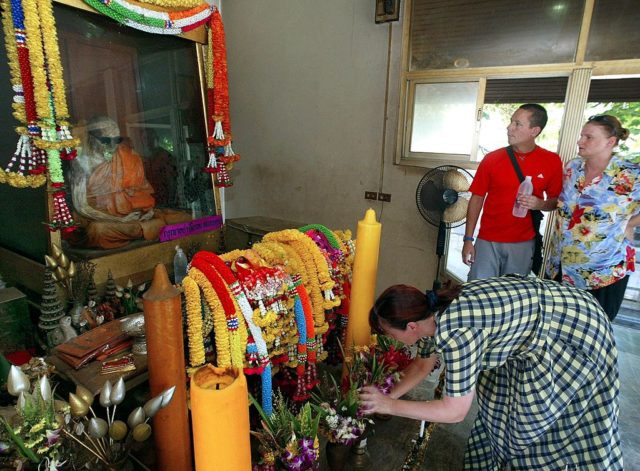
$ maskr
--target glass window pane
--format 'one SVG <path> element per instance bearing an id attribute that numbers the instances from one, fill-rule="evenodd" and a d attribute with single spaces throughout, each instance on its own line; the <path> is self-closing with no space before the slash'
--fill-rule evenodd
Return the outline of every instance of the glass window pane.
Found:
<path id="1" fill-rule="evenodd" d="M 533 0 L 525 2 L 514 2 L 510 0 L 496 0 L 489 2 L 480 2 L 473 0 L 414 0 L 411 22 L 411 37 L 410 70 L 431 69 L 440 69 L 570 62 L 574 59 L 585 0 Z"/>
<path id="2" fill-rule="evenodd" d="M 640 57 L 640 5 L 638 0 L 595 0 L 593 16 L 589 33 L 589 37 L 586 54 L 586 59 L 590 61 L 624 59 Z"/>
<path id="3" fill-rule="evenodd" d="M 629 129 L 629 137 L 618 145 L 619 153 L 640 153 L 640 88 L 636 88 L 639 80 L 635 78 L 622 78 L 620 79 L 592 79 L 587 106 L 584 113 L 584 123 L 591 116 L 599 114 L 607 114 L 615 116 L 619 119 L 623 127 Z"/>
<path id="4" fill-rule="evenodd" d="M 193 42 L 177 37 L 154 35 L 123 27 L 109 19 L 56 4 L 55 11 L 69 105 L 74 133 L 81 141 L 77 158 L 65 165 L 65 175 L 71 207 L 80 229 L 71 234 L 66 242 L 75 255 L 90 257 L 103 255 L 103 250 L 135 247 L 157 241 L 173 224 L 183 224 L 215 213 L 211 176 L 200 171 L 205 164 L 206 143 L 196 48 Z"/>
<path id="5" fill-rule="evenodd" d="M 479 82 L 457 82 L 455 83 L 422 83 L 415 86 L 414 104 L 410 151 L 415 152 L 443 153 L 469 155 L 471 151 L 475 130 L 476 106 Z"/>

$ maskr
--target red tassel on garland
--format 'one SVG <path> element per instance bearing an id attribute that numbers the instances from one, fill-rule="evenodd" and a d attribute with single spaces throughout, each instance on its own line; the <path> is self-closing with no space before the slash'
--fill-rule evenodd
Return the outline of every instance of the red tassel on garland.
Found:
<path id="1" fill-rule="evenodd" d="M 54 213 L 51 222 L 48 226 L 50 231 L 61 230 L 66 233 L 74 231 L 76 227 L 74 223 L 65 198 L 66 194 L 62 189 L 53 193 L 53 197 Z"/>

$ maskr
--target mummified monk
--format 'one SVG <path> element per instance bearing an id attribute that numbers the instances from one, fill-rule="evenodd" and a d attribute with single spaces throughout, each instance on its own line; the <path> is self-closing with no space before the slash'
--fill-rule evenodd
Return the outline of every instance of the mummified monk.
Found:
<path id="1" fill-rule="evenodd" d="M 123 142 L 117 122 L 107 117 L 95 117 L 87 123 L 85 141 L 77 159 L 72 161 L 73 173 L 71 181 L 73 205 L 81 228 L 70 242 L 80 246 L 108 249 L 121 247 L 133 240 L 140 239 L 153 240 L 157 238 L 160 230 L 164 225 L 189 220 L 188 216 L 182 213 L 155 210 L 154 190 L 145 177 L 144 166 L 141 157 L 128 145 Z"/>

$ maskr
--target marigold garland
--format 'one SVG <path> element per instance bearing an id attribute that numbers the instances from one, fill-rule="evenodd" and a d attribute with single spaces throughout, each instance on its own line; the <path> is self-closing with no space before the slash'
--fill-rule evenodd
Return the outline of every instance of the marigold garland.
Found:
<path id="1" fill-rule="evenodd" d="M 306 284 L 308 276 L 302 260 L 297 252 L 291 247 L 286 244 L 271 240 L 264 241 L 253 245 L 252 249 L 256 252 L 266 261 L 272 265 L 282 265 L 287 273 L 292 276 L 298 274 L 302 277 L 302 282 Z"/>
<path id="2" fill-rule="evenodd" d="M 227 284 L 232 295 L 244 317 L 254 340 L 258 351 L 260 365 L 263 367 L 269 362 L 268 352 L 260 330 L 253 322 L 253 311 L 249 304 L 248 300 L 239 283 L 232 271 L 224 262 L 221 258 L 212 252 L 200 251 L 193 258 L 207 260 L 222 277 L 225 283 Z"/>
<path id="3" fill-rule="evenodd" d="M 189 352 L 189 363 L 191 367 L 196 367 L 205 363 L 205 356 L 203 336 L 203 327 L 200 292 L 200 289 L 195 281 L 187 275 L 183 280 L 182 285 L 184 292 L 186 305 L 187 325 L 187 332 Z"/>
<path id="4" fill-rule="evenodd" d="M 72 159 L 77 154 L 73 148 L 78 142 L 71 137 L 68 127 L 68 111 L 54 17 L 51 2 L 35 0 L 14 0 L 3 3 L 3 20 L 12 86 L 16 95 L 14 99 L 14 115 L 27 126 L 15 129 L 20 135 L 16 150 L 9 164 L 0 174 L 0 181 L 18 187 L 33 187 L 47 180 L 41 176 L 30 177 L 44 173 L 46 167 L 50 181 L 54 212 L 48 226 L 51 231 L 61 229 L 66 232 L 73 230 L 75 226 L 66 202 L 60 158 Z M 7 31 L 11 23 L 16 38 L 11 41 Z M 12 169 L 17 164 L 17 171 Z"/>
<path id="5" fill-rule="evenodd" d="M 11 7 L 8 2 L 2 1 L 2 22 L 7 56 L 11 82 L 13 90 L 15 94 L 12 105 L 13 111 L 13 115 L 18 122 L 27 122 L 25 111 L 24 100 L 24 93 L 22 89 L 21 76 L 20 67 L 18 63 L 18 53 L 16 45 L 16 40 L 13 21 L 11 13 Z"/>
<path id="6" fill-rule="evenodd" d="M 228 287 L 215 269 L 200 257 L 197 256 L 200 252 L 192 258 L 191 264 L 205 275 L 214 289 L 216 294 L 222 305 L 226 318 L 230 341 L 231 349 L 231 361 L 233 367 L 243 368 L 247 341 L 247 334 L 244 320 L 240 320 L 236 314 L 240 310 L 235 301 L 228 291 Z"/>
<path id="7" fill-rule="evenodd" d="M 294 247 L 299 246 L 301 250 L 297 249 L 298 253 L 302 252 L 306 255 L 310 256 L 315 265 L 319 283 L 322 290 L 327 290 L 332 288 L 334 283 L 329 274 L 329 268 L 324 257 L 314 242 L 305 234 L 293 229 L 287 229 L 282 231 L 269 233 L 264 236 L 264 239 L 268 241 L 272 240 L 292 244 Z"/>
<path id="8" fill-rule="evenodd" d="M 334 285 L 334 281 L 330 278 L 329 268 L 323 254 L 313 241 L 307 235 L 296 230 L 285 230 L 280 232 L 270 233 L 265 235 L 264 239 L 280 241 L 289 245 L 294 248 L 299 255 L 306 269 L 307 275 L 307 281 L 306 285 L 308 289 L 314 311 L 314 319 L 317 335 L 325 333 L 329 327 L 325 318 L 325 309 L 330 309 L 336 305 L 331 290 Z"/>
<path id="9" fill-rule="evenodd" d="M 69 113 L 64 91 L 63 69 L 60 59 L 59 45 L 53 12 L 52 1 L 40 1 L 38 4 L 40 11 L 40 24 L 42 31 L 47 33 L 42 35 L 44 53 L 47 61 L 47 76 L 50 82 L 52 90 L 54 114 L 49 118 L 56 118 L 59 125 L 66 126 L 69 117 Z"/>
<path id="10" fill-rule="evenodd" d="M 218 367 L 227 367 L 232 366 L 231 346 L 230 335 L 227 326 L 227 321 L 225 313 L 213 287 L 205 275 L 199 270 L 192 266 L 188 272 L 188 276 L 195 281 L 204 295 L 206 301 L 213 315 L 214 323 L 214 331 L 216 350 L 216 363 Z"/>

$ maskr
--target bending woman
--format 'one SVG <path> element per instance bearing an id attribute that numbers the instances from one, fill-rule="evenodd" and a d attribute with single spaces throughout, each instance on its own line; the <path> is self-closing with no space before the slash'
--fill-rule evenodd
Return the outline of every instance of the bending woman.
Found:
<path id="1" fill-rule="evenodd" d="M 609 115 L 597 115 L 589 118 L 582 130 L 578 144 L 578 157 L 568 162 L 564 172 L 563 189 L 559 197 L 557 216 L 555 220 L 555 235 L 550 245 L 549 276 L 576 287 L 588 290 L 599 302 L 611 321 L 616 316 L 622 303 L 630 272 L 634 271 L 636 250 L 632 242 L 635 227 L 640 223 L 640 169 L 635 158 L 618 156 L 613 152 L 616 146 L 630 134 L 616 117 Z"/>
<path id="2" fill-rule="evenodd" d="M 584 291 L 533 278 L 503 277 L 469 282 L 463 287 L 425 293 L 405 285 L 391 286 L 379 297 L 370 313 L 370 323 L 373 329 L 410 345 L 424 338 L 433 338 L 435 350 L 441 355 L 446 371 L 443 399 L 423 402 L 395 399 L 427 375 L 431 366 L 411 368 L 389 397 L 382 395 L 373 387 L 363 388 L 360 398 L 367 413 L 389 414 L 433 422 L 452 423 L 463 420 L 470 408 L 473 397 L 477 395 L 479 410 L 465 453 L 465 469 L 482 470 L 501 470 L 509 463 L 512 469 L 566 469 L 623 470 L 618 429 L 618 379 L 617 352 L 610 324 L 602 310 L 593 297 Z M 433 360 L 419 359 L 423 366 Z"/>

